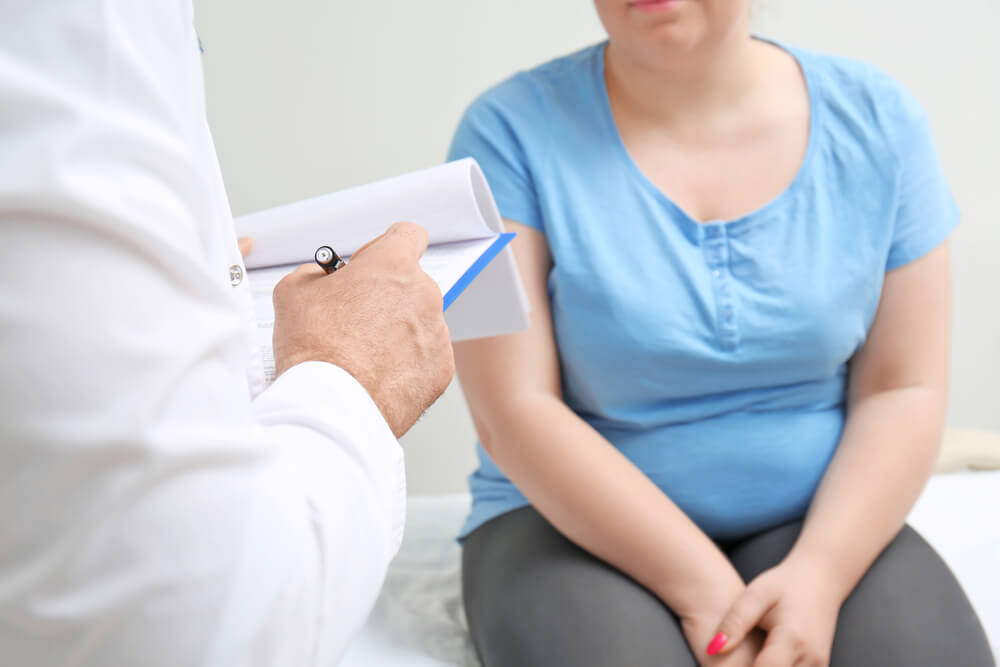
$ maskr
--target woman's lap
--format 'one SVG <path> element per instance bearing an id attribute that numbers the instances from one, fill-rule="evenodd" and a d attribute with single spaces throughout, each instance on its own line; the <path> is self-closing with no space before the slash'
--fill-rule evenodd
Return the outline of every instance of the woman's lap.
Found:
<path id="1" fill-rule="evenodd" d="M 526 507 L 494 518 L 473 531 L 463 543 L 463 593 L 472 638 L 484 667 L 524 667 L 543 666 L 606 667 L 610 665 L 696 667 L 695 661 L 671 612 L 654 596 L 620 572 L 586 553 L 552 528 L 532 507 Z"/>
<path id="2" fill-rule="evenodd" d="M 463 552 L 463 590 L 472 637 L 485 667 L 571 665 L 582 667 L 614 664 L 692 667 L 696 664 L 674 615 L 656 597 L 622 573 L 584 552 L 556 531 L 533 508 L 527 507 L 495 518 L 474 531 L 466 540 Z M 943 561 L 917 533 L 907 526 L 873 565 L 841 609 L 831 662 L 832 667 L 947 665 L 986 667 L 994 665 L 986 637 L 963 591 Z M 789 553 L 802 524 L 787 524 L 727 547 L 727 555 L 746 581 L 778 563 Z"/>

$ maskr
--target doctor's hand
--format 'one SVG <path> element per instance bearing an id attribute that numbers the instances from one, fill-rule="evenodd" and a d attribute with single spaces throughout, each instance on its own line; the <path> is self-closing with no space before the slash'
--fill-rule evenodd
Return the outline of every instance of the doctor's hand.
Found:
<path id="1" fill-rule="evenodd" d="M 434 281 L 420 267 L 418 261 L 427 247 L 427 232 L 413 223 L 399 223 L 354 254 L 346 266 L 329 275 L 315 264 L 301 266 L 282 280 L 274 290 L 275 321 L 273 341 L 277 375 L 304 361 L 325 361 L 345 369 L 367 390 L 397 437 L 402 436 L 447 387 L 455 371 L 449 332 L 444 318 L 442 294 Z"/>

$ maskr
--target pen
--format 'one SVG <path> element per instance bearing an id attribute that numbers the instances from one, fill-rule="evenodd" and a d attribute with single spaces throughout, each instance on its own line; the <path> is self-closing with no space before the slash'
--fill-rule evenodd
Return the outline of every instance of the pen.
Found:
<path id="1" fill-rule="evenodd" d="M 324 245 L 319 247 L 316 251 L 314 257 L 316 263 L 328 274 L 330 274 L 346 265 L 346 262 L 334 251 L 332 247 Z"/>

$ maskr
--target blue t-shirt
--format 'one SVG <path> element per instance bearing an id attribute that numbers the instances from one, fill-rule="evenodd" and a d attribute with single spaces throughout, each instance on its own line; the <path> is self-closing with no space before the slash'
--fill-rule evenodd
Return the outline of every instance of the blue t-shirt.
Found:
<path id="1" fill-rule="evenodd" d="M 837 447 L 844 426 L 848 361 L 864 342 L 878 305 L 885 273 L 922 256 L 943 242 L 957 223 L 958 213 L 934 147 L 926 114 L 911 94 L 871 65 L 785 47 L 798 61 L 806 78 L 811 106 L 810 134 L 805 158 L 792 184 L 771 203 L 739 219 L 699 224 L 646 178 L 629 156 L 613 122 L 604 81 L 604 43 L 517 75 L 486 92 L 469 107 L 456 133 L 449 158 L 475 157 L 484 170 L 503 216 L 544 232 L 553 260 L 548 286 L 566 404 L 624 454 L 712 538 L 738 538 L 803 516 Z M 463 535 L 491 518 L 529 503 L 479 446 L 479 469 L 470 477 L 473 505 Z"/>

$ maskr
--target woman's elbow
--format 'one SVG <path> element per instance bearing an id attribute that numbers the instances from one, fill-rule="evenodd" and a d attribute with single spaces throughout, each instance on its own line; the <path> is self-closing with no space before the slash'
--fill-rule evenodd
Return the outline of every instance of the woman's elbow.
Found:
<path id="1" fill-rule="evenodd" d="M 481 446 L 486 453 L 491 459 L 495 459 L 497 443 L 502 440 L 502 434 L 498 432 L 497 428 L 492 424 L 490 419 L 475 417 L 473 419 L 476 432 Z"/>
<path id="2" fill-rule="evenodd" d="M 542 442 L 546 439 L 545 433 L 554 425 L 571 416 L 565 408 L 561 397 L 546 391 L 529 391 L 521 394 L 516 398 L 491 405 L 488 412 L 473 410 L 473 420 L 482 448 L 496 462 L 512 455 L 515 449 L 535 443 Z"/>
<path id="3" fill-rule="evenodd" d="M 529 401 L 519 400 L 492 404 L 487 411 L 473 411 L 473 418 L 474 424 L 480 444 L 485 452 L 495 461 L 510 449 L 510 445 L 525 437 L 523 430 L 526 424 L 532 421 L 530 411 L 537 408 Z"/>

